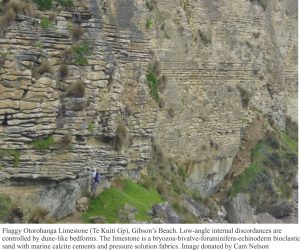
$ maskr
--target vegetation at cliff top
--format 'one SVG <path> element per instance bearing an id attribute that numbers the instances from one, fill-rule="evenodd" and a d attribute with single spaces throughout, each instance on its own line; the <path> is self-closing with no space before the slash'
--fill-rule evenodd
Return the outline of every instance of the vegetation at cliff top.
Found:
<path id="1" fill-rule="evenodd" d="M 150 219 L 150 217 L 147 213 L 148 210 L 151 209 L 154 204 L 162 202 L 163 200 L 155 190 L 148 190 L 139 184 L 133 182 L 129 180 L 120 180 L 120 184 L 114 187 L 107 189 L 94 199 L 90 203 L 88 211 L 83 215 L 83 219 L 87 222 L 90 222 L 90 217 L 98 216 L 102 216 L 106 218 L 106 223 L 119 223 L 121 222 L 118 216 L 119 211 L 127 204 L 132 206 L 137 209 L 136 215 L 135 219 L 139 221 L 146 221 Z"/>

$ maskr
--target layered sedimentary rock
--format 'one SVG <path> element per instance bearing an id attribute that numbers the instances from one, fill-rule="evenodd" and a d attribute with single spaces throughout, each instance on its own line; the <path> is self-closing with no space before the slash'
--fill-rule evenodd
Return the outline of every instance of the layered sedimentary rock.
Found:
<path id="1" fill-rule="evenodd" d="M 97 166 L 109 178 L 122 171 L 129 172 L 141 169 L 151 160 L 152 146 L 159 147 L 165 157 L 185 168 L 187 175 L 187 184 L 205 195 L 211 194 L 229 171 L 240 147 L 244 131 L 255 120 L 257 111 L 268 115 L 279 128 L 284 128 L 287 115 L 297 122 L 297 1 L 203 0 L 127 1 L 123 0 L 101 1 L 94 0 L 84 1 L 77 0 L 72 8 L 52 7 L 57 16 L 51 27 L 41 28 L 41 18 L 18 15 L 0 41 L 2 61 L 0 72 L 0 167 L 0 178 L 3 183 L 20 179 L 33 183 L 46 179 L 50 181 L 69 181 L 87 178 L 89 168 Z M 146 77 L 150 64 L 155 62 L 160 65 L 157 77 L 163 79 L 166 86 L 160 89 L 159 105 L 152 97 Z M 66 52 L 87 45 L 88 50 L 84 64 L 73 59 L 68 61 Z M 119 148 L 116 141 L 118 127 L 126 128 L 128 140 Z M 35 73 L 44 60 L 51 65 L 51 71 L 38 77 Z M 46 139 L 54 139 L 52 145 L 42 150 L 33 143 Z M 84 87 L 84 94 L 75 96 L 71 89 L 79 80 Z M 76 42 L 71 29 L 79 25 L 84 31 L 83 36 Z M 60 71 L 61 64 L 67 64 L 69 74 L 63 78 Z M 51 11 L 44 11 L 39 15 L 50 18 Z M 74 202 L 82 193 L 73 196 Z"/>

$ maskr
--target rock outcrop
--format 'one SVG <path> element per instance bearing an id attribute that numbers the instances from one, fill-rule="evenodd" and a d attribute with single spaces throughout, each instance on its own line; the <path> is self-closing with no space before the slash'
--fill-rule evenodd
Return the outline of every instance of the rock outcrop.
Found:
<path id="1" fill-rule="evenodd" d="M 67 8 L 54 4 L 51 11 L 38 11 L 34 4 L 34 15 L 18 13 L 14 21 L 9 24 L 0 40 L 1 53 L 0 72 L 0 182 L 15 185 L 21 180 L 38 189 L 34 199 L 43 198 L 42 202 L 56 219 L 63 217 L 75 210 L 76 200 L 82 196 L 85 184 L 76 185 L 83 180 L 88 183 L 89 168 L 97 166 L 108 179 L 120 172 L 140 170 L 151 160 L 153 144 L 160 149 L 165 157 L 184 167 L 187 176 L 186 183 L 204 196 L 210 195 L 230 170 L 242 143 L 243 132 L 254 120 L 258 111 L 271 118 L 276 126 L 284 129 L 287 116 L 297 122 L 297 0 L 287 1 L 271 0 L 263 3 L 246 0 L 218 1 L 174 0 L 154 1 L 95 0 L 83 1 L 74 0 L 74 6 Z M 46 179 L 51 190 L 46 192 L 39 183 Z M 149 87 L 149 73 L 156 79 L 156 86 Z M 70 203 L 70 207 L 60 201 L 64 195 Z M 51 23 L 46 27 L 42 22 L 45 18 Z"/>

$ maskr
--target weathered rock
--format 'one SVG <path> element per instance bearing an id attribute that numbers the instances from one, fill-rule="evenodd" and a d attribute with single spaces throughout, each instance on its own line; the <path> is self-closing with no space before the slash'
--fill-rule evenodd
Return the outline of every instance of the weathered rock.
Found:
<path id="1" fill-rule="evenodd" d="M 297 35 L 297 0 L 285 1 L 270 0 L 265 7 L 257 4 L 258 1 L 203 1 L 193 0 L 177 2 L 173 0 L 155 1 L 155 16 L 140 0 L 126 1 L 115 0 L 100 10 L 98 1 L 74 1 L 74 8 L 59 11 L 53 28 L 45 30 L 36 26 L 37 19 L 17 14 L 16 20 L 0 40 L 1 52 L 0 84 L 0 126 L 1 148 L 18 150 L 20 157 L 0 159 L 0 180 L 19 178 L 32 180 L 40 178 L 55 181 L 74 180 L 86 174 L 86 169 L 93 165 L 99 167 L 104 175 L 111 177 L 123 171 L 140 170 L 152 159 L 152 146 L 154 139 L 167 159 L 175 159 L 188 170 L 187 185 L 200 191 L 204 196 L 211 194 L 230 169 L 241 144 L 241 134 L 254 118 L 256 109 L 270 117 L 278 127 L 284 128 L 286 116 L 297 122 Z M 69 132 L 74 138 L 71 146 L 63 151 L 64 157 L 56 150 L 34 151 L 30 143 L 33 139 L 44 139 L 47 135 L 60 136 Z M 71 48 L 82 44 L 72 43 L 68 26 L 71 19 L 85 29 L 82 41 L 91 40 L 86 58 L 79 63 Z M 134 140 L 126 152 L 119 153 L 108 138 L 115 138 L 117 125 L 125 123 Z M 153 100 L 146 76 L 150 62 L 155 59 L 161 65 L 154 70 L 160 84 L 159 91 L 163 90 L 161 82 L 166 86 L 160 97 L 161 107 Z M 71 86 L 80 79 L 84 83 L 85 89 L 84 101 L 62 98 L 67 86 Z M 44 60 L 48 60 L 55 73 L 47 73 L 49 69 L 42 70 L 40 79 L 34 79 L 32 70 Z M 69 71 L 62 83 L 55 80 L 63 60 L 67 64 Z M 155 37 L 145 26 L 145 19 L 153 18 Z M 92 135 L 102 139 L 91 142 Z M 55 200 L 56 207 L 65 207 Z"/>
<path id="2" fill-rule="evenodd" d="M 65 98 L 63 102 L 63 106 L 64 110 L 79 111 L 84 110 L 86 106 L 86 102 L 85 98 L 76 98 L 72 97 L 74 98 Z"/>
<path id="3" fill-rule="evenodd" d="M 126 205 L 119 211 L 119 219 L 121 222 L 130 223 L 133 221 L 135 221 L 135 215 L 137 211 L 137 209 L 132 206 L 128 204 L 124 204 Z"/>
<path id="4" fill-rule="evenodd" d="M 36 208 L 40 207 L 47 211 L 49 218 L 59 219 L 63 218 L 75 212 L 76 208 L 76 201 L 87 191 L 89 180 L 88 182 L 88 178 L 79 178 L 75 180 L 65 180 L 60 182 L 56 182 L 48 180 L 31 180 L 29 183 L 25 178 L 15 181 L 11 181 L 4 184 L 2 183 L 1 189 L 3 193 L 7 194 L 11 197 L 12 201 L 22 208 L 27 207 Z"/>
<path id="5" fill-rule="evenodd" d="M 193 214 L 198 218 L 208 217 L 210 212 L 209 208 L 208 208 L 202 204 L 198 202 L 196 202 L 189 197 L 188 196 L 184 196 L 183 199 L 184 206 L 186 207 L 188 211 L 189 211 Z"/>
<path id="6" fill-rule="evenodd" d="M 260 214 L 256 214 L 256 218 L 258 223 L 261 224 L 277 224 L 282 223 L 281 221 L 275 218 L 268 213 L 258 213 Z"/>
<path id="7" fill-rule="evenodd" d="M 231 223 L 256 223 L 255 217 L 253 209 L 248 202 L 247 198 L 243 194 L 239 194 L 231 200 L 224 204 L 225 209 L 226 209 L 228 221 Z"/>
<path id="8" fill-rule="evenodd" d="M 83 212 L 87 211 L 89 202 L 89 199 L 86 197 L 82 197 L 76 201 L 76 207 L 78 211 Z"/>
<path id="9" fill-rule="evenodd" d="M 266 212 L 268 213 L 277 219 L 290 215 L 294 210 L 293 204 L 289 202 L 278 202 L 278 203 L 270 205 L 266 205 L 265 207 L 260 207 L 256 210 L 259 212 Z"/>
<path id="10" fill-rule="evenodd" d="M 168 203 L 169 202 L 164 202 L 166 203 L 156 204 L 153 207 L 153 216 L 164 220 L 167 222 L 165 223 L 180 223 L 181 221 L 180 217 L 176 214 L 174 210 L 172 210 Z"/>

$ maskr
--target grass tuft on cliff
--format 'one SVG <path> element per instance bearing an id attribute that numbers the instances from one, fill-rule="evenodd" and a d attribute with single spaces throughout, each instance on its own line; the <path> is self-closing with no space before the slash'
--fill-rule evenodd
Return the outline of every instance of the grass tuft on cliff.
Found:
<path id="1" fill-rule="evenodd" d="M 153 68 L 154 67 L 149 67 L 148 74 L 147 72 L 146 78 L 147 78 L 150 89 L 150 93 L 154 100 L 158 103 L 160 99 L 158 89 L 158 85 L 159 85 L 157 77 L 155 72 Z"/>
<path id="2" fill-rule="evenodd" d="M 129 180 L 121 180 L 121 185 L 107 189 L 94 199 L 90 203 L 88 211 L 83 215 L 83 219 L 87 222 L 90 222 L 90 217 L 98 216 L 102 216 L 106 218 L 106 223 L 120 223 L 118 215 L 119 211 L 127 204 L 135 207 L 137 211 L 135 219 L 139 221 L 147 221 L 152 218 L 146 212 L 151 209 L 154 204 L 162 202 L 163 200 L 155 190 L 149 190 L 145 189 L 142 185 L 135 183 Z"/>
<path id="3" fill-rule="evenodd" d="M 91 49 L 91 45 L 88 41 L 84 41 L 72 47 L 72 52 L 75 66 L 76 65 L 87 65 L 88 63 L 87 57 L 90 55 Z"/>
<path id="4" fill-rule="evenodd" d="M 39 139 L 35 140 L 30 143 L 32 145 L 33 149 L 38 150 L 47 150 L 51 148 L 55 143 L 54 139 L 52 135 L 49 136 L 43 139 Z"/>

